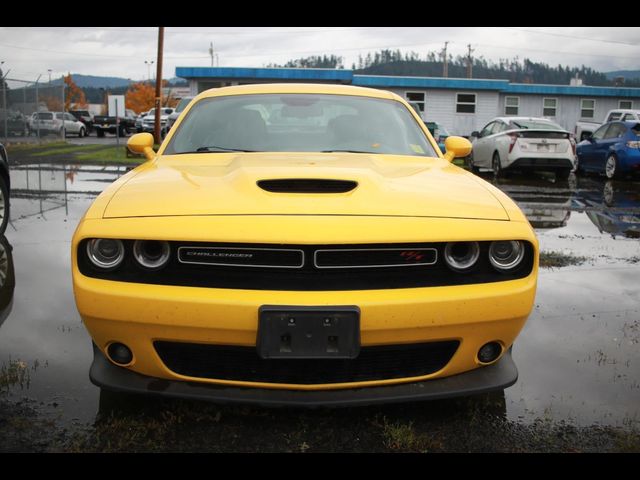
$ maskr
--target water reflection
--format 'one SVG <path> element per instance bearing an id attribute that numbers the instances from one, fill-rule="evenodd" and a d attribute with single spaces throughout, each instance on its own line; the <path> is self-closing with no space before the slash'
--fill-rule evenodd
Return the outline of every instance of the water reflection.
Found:
<path id="1" fill-rule="evenodd" d="M 15 278 L 12 251 L 12 246 L 3 234 L 0 238 L 0 328 L 10 313 L 13 305 L 13 297 L 15 286 Z"/>

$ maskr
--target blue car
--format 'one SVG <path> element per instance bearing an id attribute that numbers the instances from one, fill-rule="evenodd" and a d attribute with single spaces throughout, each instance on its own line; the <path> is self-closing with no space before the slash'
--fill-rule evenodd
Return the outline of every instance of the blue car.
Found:
<path id="1" fill-rule="evenodd" d="M 578 162 L 577 169 L 578 173 L 588 172 L 603 173 L 610 179 L 620 177 L 632 173 L 640 173 L 640 122 L 625 122 L 615 121 L 604 124 L 600 127 L 589 137 L 578 144 L 576 150 Z"/>

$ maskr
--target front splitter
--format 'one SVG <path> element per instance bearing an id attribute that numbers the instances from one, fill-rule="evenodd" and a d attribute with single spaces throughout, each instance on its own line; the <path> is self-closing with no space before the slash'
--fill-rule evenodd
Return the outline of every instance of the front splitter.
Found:
<path id="1" fill-rule="evenodd" d="M 94 359 L 90 371 L 90 380 L 96 385 L 102 388 L 118 392 L 156 395 L 177 398 L 209 401 L 222 404 L 239 404 L 274 407 L 342 407 L 442 399 L 480 394 L 507 388 L 517 382 L 518 372 L 509 349 L 496 364 L 445 378 L 396 385 L 334 390 L 310 391 L 233 387 L 182 381 L 174 381 L 147 377 L 115 365 L 110 362 L 94 344 Z"/>

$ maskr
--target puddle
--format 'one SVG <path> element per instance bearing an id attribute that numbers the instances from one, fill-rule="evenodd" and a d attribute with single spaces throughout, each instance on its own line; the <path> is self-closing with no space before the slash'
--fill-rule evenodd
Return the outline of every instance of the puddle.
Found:
<path id="1" fill-rule="evenodd" d="M 640 182 L 606 182 L 597 178 L 573 179 L 568 183 L 556 184 L 544 178 L 516 178 L 499 181 L 496 185 L 517 201 L 536 229 L 543 250 L 588 258 L 582 265 L 541 269 L 535 309 L 513 348 L 520 375 L 517 384 L 506 390 L 499 411 L 491 414 L 523 425 L 542 420 L 627 427 L 640 425 L 640 365 L 637 352 L 640 347 L 640 206 Z M 89 381 L 88 370 L 92 360 L 91 341 L 82 324 L 74 304 L 70 272 L 70 240 L 78 221 L 100 190 L 126 172 L 128 167 L 42 165 L 12 167 L 12 219 L 6 234 L 12 263 L 15 271 L 15 290 L 6 281 L 0 292 L 0 311 L 5 298 L 12 297 L 0 322 L 0 365 L 24 370 L 23 381 L 8 386 L 7 398 L 15 403 L 27 398 L 39 413 L 64 428 L 93 423 L 102 405 L 103 412 L 109 403 Z M 381 407 L 378 412 L 402 411 L 421 419 L 424 403 L 401 407 Z M 431 407 L 444 408 L 452 402 L 435 402 Z M 274 412 L 258 416 L 279 417 Z M 0 279 L 3 262 L 0 254 Z"/>

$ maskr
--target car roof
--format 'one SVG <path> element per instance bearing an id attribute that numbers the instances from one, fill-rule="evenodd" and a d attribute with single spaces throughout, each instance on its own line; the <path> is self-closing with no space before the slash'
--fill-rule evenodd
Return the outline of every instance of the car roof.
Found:
<path id="1" fill-rule="evenodd" d="M 493 121 L 500 120 L 506 123 L 509 123 L 513 121 L 541 121 L 551 123 L 557 123 L 554 121 L 546 118 L 540 117 L 516 117 L 510 116 L 508 117 L 497 117 L 492 120 Z"/>
<path id="2" fill-rule="evenodd" d="M 221 96 L 234 95 L 267 94 L 289 93 L 298 94 L 327 94 L 361 96 L 374 98 L 395 99 L 402 98 L 392 92 L 376 89 L 346 85 L 324 84 L 292 83 L 267 83 L 265 84 L 256 84 L 233 86 L 209 89 L 199 94 L 196 98 L 198 99 Z"/>

